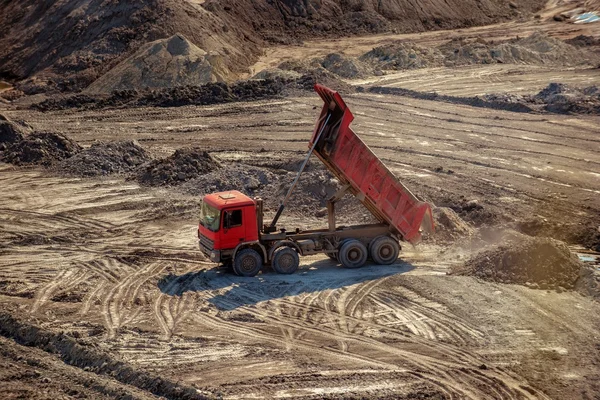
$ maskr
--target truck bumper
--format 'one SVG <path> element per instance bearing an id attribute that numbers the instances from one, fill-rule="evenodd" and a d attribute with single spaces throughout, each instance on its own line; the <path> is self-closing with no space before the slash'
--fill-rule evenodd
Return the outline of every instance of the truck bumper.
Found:
<path id="1" fill-rule="evenodd" d="M 219 263 L 221 260 L 221 252 L 218 250 L 209 250 L 203 246 L 202 245 L 201 241 L 198 242 L 200 249 L 205 256 L 209 258 L 212 262 Z"/>

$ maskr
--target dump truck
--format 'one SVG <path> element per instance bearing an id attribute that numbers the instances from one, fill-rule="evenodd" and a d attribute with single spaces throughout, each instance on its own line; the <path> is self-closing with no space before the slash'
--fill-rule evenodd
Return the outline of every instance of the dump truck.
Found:
<path id="1" fill-rule="evenodd" d="M 255 276 L 264 266 L 269 265 L 279 274 L 292 274 L 298 269 L 300 256 L 324 254 L 348 268 L 357 268 L 363 266 L 369 258 L 376 264 L 387 265 L 394 263 L 398 259 L 401 241 L 416 244 L 420 241 L 423 232 L 434 232 L 431 208 L 429 204 L 418 199 L 381 161 L 350 127 L 354 116 L 338 92 L 317 84 L 315 90 L 324 102 L 323 107 L 308 145 L 309 150 L 293 182 L 270 224 L 264 224 L 264 207 L 262 198 L 252 198 L 236 190 L 210 194 L 203 197 L 198 232 L 200 250 L 212 261 L 230 266 L 235 274 L 242 276 Z M 312 153 L 316 155 L 339 181 L 340 189 L 327 201 L 328 227 L 321 229 L 307 230 L 278 228 L 277 223 Z M 335 203 L 348 193 L 354 195 L 377 219 L 379 223 L 350 226 L 336 226 Z"/>

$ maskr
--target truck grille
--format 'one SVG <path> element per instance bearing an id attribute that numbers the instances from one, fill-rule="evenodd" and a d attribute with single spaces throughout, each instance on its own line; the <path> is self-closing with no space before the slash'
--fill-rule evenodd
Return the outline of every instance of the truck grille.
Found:
<path id="1" fill-rule="evenodd" d="M 203 235 L 200 235 L 200 245 L 203 251 L 207 254 L 209 254 L 214 248 L 214 242 L 207 237 Z"/>

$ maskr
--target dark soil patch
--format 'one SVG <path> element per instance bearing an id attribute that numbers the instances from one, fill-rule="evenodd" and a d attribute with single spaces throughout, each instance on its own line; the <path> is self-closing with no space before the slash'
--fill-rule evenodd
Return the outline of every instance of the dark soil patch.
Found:
<path id="1" fill-rule="evenodd" d="M 49 132 L 37 132 L 25 137 L 20 141 L 9 144 L 2 153 L 2 161 L 17 165 L 32 164 L 39 164 L 47 166 L 64 159 L 69 158 L 81 150 L 81 147 L 76 143 L 62 134 Z"/>
<path id="2" fill-rule="evenodd" d="M 209 173 L 221 168 L 220 162 L 218 162 L 204 150 L 197 148 L 186 148 L 178 150 L 172 155 L 167 158 L 153 161 L 139 171 L 136 178 L 140 184 L 152 186 L 174 185 L 179 184 Z"/>
<path id="3" fill-rule="evenodd" d="M 66 174 L 81 176 L 94 176 L 114 174 L 120 174 L 130 172 L 141 165 L 151 160 L 150 154 L 135 141 L 124 141 L 120 142 L 96 143 L 89 148 L 82 151 L 65 160 L 61 161 L 57 166 L 58 170 Z"/>
<path id="4" fill-rule="evenodd" d="M 147 90 L 117 90 L 108 95 L 96 94 L 92 95 L 84 94 L 79 94 L 68 96 L 56 96 L 32 105 L 31 108 L 41 111 L 50 111 L 70 109 L 101 109 L 111 107 L 128 107 L 143 106 L 172 107 L 190 105 L 205 105 L 266 99 L 283 95 L 285 89 L 304 88 L 304 86 L 294 80 L 278 77 L 270 79 L 241 81 L 233 84 L 228 84 L 221 82 L 195 86 L 181 86 L 170 88 Z"/>
<path id="5" fill-rule="evenodd" d="M 576 255 L 572 254 L 565 243 L 548 238 L 536 238 L 513 232 L 505 234 L 501 241 L 497 244 L 489 246 L 468 260 L 463 266 L 454 268 L 451 272 L 452 274 L 473 276 L 493 282 L 519 284 L 542 289 L 573 289 L 580 275 L 582 264 Z"/>
<path id="6" fill-rule="evenodd" d="M 0 294 L 2 295 L 18 297 L 27 298 L 34 298 L 35 292 L 32 287 L 31 287 L 24 282 L 19 280 L 0 280 Z"/>

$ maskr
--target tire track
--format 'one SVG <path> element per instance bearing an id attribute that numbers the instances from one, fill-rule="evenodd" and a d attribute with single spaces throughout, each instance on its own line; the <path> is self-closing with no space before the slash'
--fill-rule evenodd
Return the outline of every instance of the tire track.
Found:
<path id="1" fill-rule="evenodd" d="M 141 311 L 141 306 L 135 304 L 141 287 L 151 279 L 159 274 L 166 268 L 166 264 L 156 263 L 149 263 L 138 269 L 126 276 L 122 277 L 120 282 L 109 290 L 102 304 L 102 313 L 104 317 L 107 334 L 107 339 L 114 339 L 117 335 L 119 329 L 123 326 L 133 321 Z"/>

